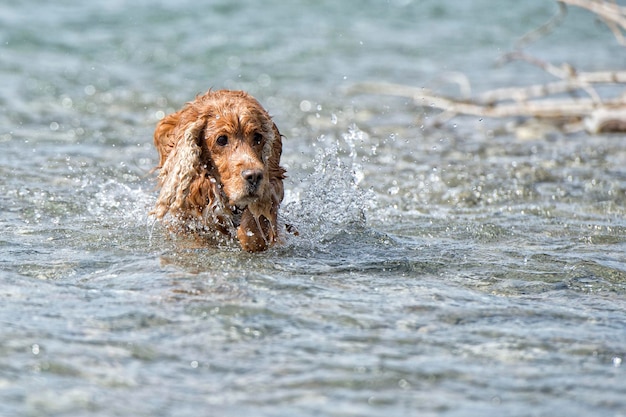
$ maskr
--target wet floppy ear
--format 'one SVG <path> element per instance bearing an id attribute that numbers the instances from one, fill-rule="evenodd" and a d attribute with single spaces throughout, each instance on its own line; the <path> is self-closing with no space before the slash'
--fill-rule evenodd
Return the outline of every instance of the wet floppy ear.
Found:
<path id="1" fill-rule="evenodd" d="M 186 208 L 193 181 L 197 178 L 202 168 L 200 161 L 202 149 L 199 144 L 200 138 L 204 131 L 206 122 L 202 117 L 174 130 L 177 134 L 171 135 L 171 139 L 174 143 L 169 149 L 169 153 L 165 157 L 159 176 L 159 180 L 162 188 L 157 201 L 155 213 L 159 218 L 170 212 Z"/>
<path id="2" fill-rule="evenodd" d="M 274 139 L 272 143 L 271 155 L 268 161 L 269 174 L 270 178 L 270 187 L 272 198 L 272 204 L 274 211 L 277 211 L 278 206 L 282 202 L 284 195 L 284 188 L 283 181 L 286 171 L 280 165 L 280 160 L 282 152 L 282 136 L 274 123 L 273 125 Z M 273 219 L 275 225 L 277 219 Z"/>
<path id="3" fill-rule="evenodd" d="M 178 127 L 182 111 L 178 111 L 167 116 L 160 120 L 154 132 L 154 144 L 159 154 L 159 162 L 158 167 L 163 167 L 165 161 L 179 138 L 176 137 L 175 132 L 176 128 Z"/>
<path id="4" fill-rule="evenodd" d="M 284 177 L 285 170 L 280 167 L 280 160 L 282 152 L 282 136 L 279 131 L 275 123 L 272 123 L 272 129 L 274 137 L 271 143 L 271 147 L 269 150 L 268 165 L 270 172 L 271 177 L 277 179 L 283 179 Z"/>

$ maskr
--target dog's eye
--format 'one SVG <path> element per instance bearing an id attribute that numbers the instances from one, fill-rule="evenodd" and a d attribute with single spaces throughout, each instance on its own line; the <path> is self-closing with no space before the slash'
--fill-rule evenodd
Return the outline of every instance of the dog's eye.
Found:
<path id="1" fill-rule="evenodd" d="M 216 143 L 221 146 L 226 146 L 228 143 L 228 137 L 225 135 L 221 135 L 217 138 Z"/>
<path id="2" fill-rule="evenodd" d="M 255 145 L 259 145 L 261 144 L 263 140 L 263 136 L 259 133 L 255 133 L 253 139 Z"/>

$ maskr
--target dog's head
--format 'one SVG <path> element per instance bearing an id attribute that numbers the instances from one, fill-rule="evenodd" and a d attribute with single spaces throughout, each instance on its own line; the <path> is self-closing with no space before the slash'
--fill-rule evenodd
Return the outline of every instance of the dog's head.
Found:
<path id="1" fill-rule="evenodd" d="M 163 203 L 161 210 L 157 207 L 157 215 L 162 216 L 173 209 L 188 210 L 190 206 L 202 206 L 202 200 L 211 200 L 211 196 L 193 195 L 207 193 L 206 188 L 212 186 L 229 207 L 242 209 L 254 203 L 272 199 L 270 181 L 283 179 L 284 170 L 278 165 L 282 148 L 280 133 L 267 112 L 253 97 L 242 91 L 210 91 L 187 104 L 183 109 L 164 118 L 156 128 L 154 140 L 160 155 L 160 180 L 162 187 L 159 203 Z"/>
<path id="2" fill-rule="evenodd" d="M 270 174 L 269 169 L 269 161 L 272 155 L 273 144 L 278 134 L 276 127 L 267 113 L 255 99 L 243 92 L 219 92 L 204 96 L 200 103 L 204 110 L 205 126 L 200 136 L 201 146 L 207 150 L 216 177 L 222 185 L 224 193 L 228 199 L 228 204 L 242 208 L 264 196 L 268 191 Z"/>

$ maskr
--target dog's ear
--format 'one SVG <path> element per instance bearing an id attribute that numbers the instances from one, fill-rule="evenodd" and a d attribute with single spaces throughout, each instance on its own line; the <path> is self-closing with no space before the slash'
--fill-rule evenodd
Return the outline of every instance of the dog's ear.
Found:
<path id="1" fill-rule="evenodd" d="M 176 131 L 180 121 L 183 110 L 168 115 L 160 120 L 156 127 L 154 134 L 154 144 L 159 154 L 159 161 L 158 168 L 162 168 L 171 151 L 175 146 L 178 139 Z"/>
<path id="2" fill-rule="evenodd" d="M 273 179 L 279 179 L 281 180 L 285 178 L 285 171 L 280 165 L 280 160 L 282 152 L 282 136 L 279 131 L 275 123 L 272 123 L 272 128 L 274 136 L 273 140 L 271 144 L 270 154 L 268 160 L 268 166 L 270 173 L 270 177 Z"/>
<path id="3" fill-rule="evenodd" d="M 282 152 L 282 136 L 274 123 L 273 125 L 274 139 L 272 145 L 271 154 L 268 163 L 270 182 L 270 188 L 273 210 L 276 214 L 278 208 L 284 197 L 284 188 L 283 181 L 285 177 L 286 170 L 280 166 L 280 160 Z M 270 220 L 276 224 L 276 218 Z"/>
<path id="4" fill-rule="evenodd" d="M 159 174 L 159 181 L 162 188 L 157 201 L 155 213 L 159 219 L 168 213 L 187 209 L 188 201 L 191 185 L 198 177 L 202 168 L 200 159 L 202 151 L 198 138 L 203 134 L 207 120 L 203 118 L 198 118 L 194 121 L 181 125 L 177 125 L 170 129 L 164 137 L 167 141 L 162 146 L 166 153 L 165 154 L 159 149 L 161 156 L 161 170 Z M 183 121 L 179 116 L 178 121 Z M 155 133 L 155 145 L 157 137 Z"/>

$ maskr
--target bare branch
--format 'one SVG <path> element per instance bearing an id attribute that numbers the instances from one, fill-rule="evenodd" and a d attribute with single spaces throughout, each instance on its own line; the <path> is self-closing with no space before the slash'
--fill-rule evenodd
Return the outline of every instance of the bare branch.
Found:
<path id="1" fill-rule="evenodd" d="M 353 86 L 347 93 L 352 94 L 379 94 L 410 98 L 420 107 L 438 109 L 457 114 L 497 118 L 521 116 L 540 118 L 582 118 L 599 106 L 594 99 L 572 99 L 528 100 L 510 103 L 482 103 L 472 100 L 458 100 L 453 98 L 437 95 L 427 89 L 410 87 L 398 84 L 362 83 Z M 622 98 L 603 101 L 602 106 L 609 108 L 626 108 L 626 105 Z"/>
<path id="2" fill-rule="evenodd" d="M 353 94 L 377 94 L 407 97 L 420 107 L 441 110 L 434 118 L 439 121 L 446 120 L 460 114 L 480 117 L 499 118 L 521 117 L 548 120 L 566 133 L 584 129 L 592 133 L 612 131 L 626 132 L 626 95 L 623 91 L 626 87 L 626 71 L 613 71 L 581 72 L 567 63 L 558 66 L 516 50 L 502 57 L 501 62 L 505 63 L 515 60 L 526 61 L 558 79 L 553 82 L 522 87 L 510 87 L 491 90 L 472 98 L 466 95 L 459 97 L 449 97 L 434 93 L 432 90 L 395 84 L 367 83 L 355 85 L 347 92 Z M 557 0 L 560 12 L 538 29 L 525 35 L 517 45 L 526 44 L 551 31 L 565 16 L 568 5 L 584 8 L 599 16 L 608 26 L 620 42 L 624 43 L 626 27 L 626 9 L 609 0 Z M 611 85 L 621 89 L 622 93 L 612 97 L 606 97 L 606 91 L 595 89 L 601 85 Z M 470 92 L 469 80 L 456 74 L 454 78 L 463 91 Z M 587 97 L 570 96 L 577 92 L 585 92 Z M 599 91 L 604 91 L 605 98 Z"/>
<path id="3" fill-rule="evenodd" d="M 561 3 L 567 4 L 586 9 L 600 17 L 613 33 L 619 43 L 626 46 L 626 42 L 624 40 L 624 35 L 623 31 L 626 31 L 626 7 L 620 6 L 614 2 L 609 2 L 601 0 L 557 0 Z"/>

